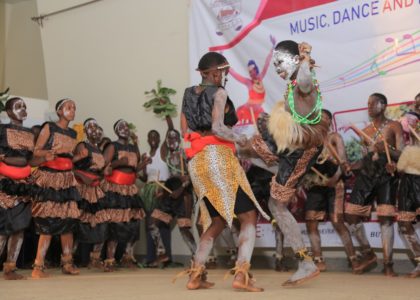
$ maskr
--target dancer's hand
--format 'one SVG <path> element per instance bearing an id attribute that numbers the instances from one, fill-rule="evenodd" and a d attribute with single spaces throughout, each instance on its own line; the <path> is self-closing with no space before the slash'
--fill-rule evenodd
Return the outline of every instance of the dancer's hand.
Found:
<path id="1" fill-rule="evenodd" d="M 298 45 L 300 59 L 310 61 L 311 55 L 312 46 L 305 42 L 303 42 Z"/>
<path id="2" fill-rule="evenodd" d="M 242 147 L 245 147 L 247 144 L 248 140 L 246 136 L 247 135 L 240 135 L 240 136 L 237 141 L 237 144 Z"/>
<path id="3" fill-rule="evenodd" d="M 387 163 L 385 166 L 385 170 L 386 168 L 387 173 L 392 174 L 394 174 L 396 172 L 397 168 L 396 169 L 396 164 L 392 162 L 393 163 Z"/>
<path id="4" fill-rule="evenodd" d="M 108 176 L 112 174 L 112 168 L 110 164 L 109 164 L 105 167 L 104 171 L 104 175 Z"/>
<path id="5" fill-rule="evenodd" d="M 44 157 L 45 161 L 51 161 L 55 159 L 55 152 L 52 150 L 48 150 L 50 151 L 47 151 Z"/>
<path id="6" fill-rule="evenodd" d="M 145 166 L 152 163 L 152 158 L 150 156 L 149 157 L 147 153 L 143 153 L 141 156 L 141 161 L 144 162 Z"/>

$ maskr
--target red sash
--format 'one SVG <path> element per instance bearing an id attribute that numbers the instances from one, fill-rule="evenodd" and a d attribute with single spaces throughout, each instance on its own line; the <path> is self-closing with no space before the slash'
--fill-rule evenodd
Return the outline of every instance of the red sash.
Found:
<path id="1" fill-rule="evenodd" d="M 121 185 L 131 185 L 135 183 L 136 177 L 136 173 L 127 173 L 117 170 L 113 170 L 111 175 L 107 176 L 105 176 L 106 180 L 113 183 Z"/>
<path id="2" fill-rule="evenodd" d="M 14 180 L 18 180 L 26 178 L 31 175 L 31 167 L 28 165 L 21 167 L 14 166 L 8 165 L 4 162 L 0 162 L 0 174 L 4 176 Z"/>
<path id="3" fill-rule="evenodd" d="M 90 184 L 90 186 L 98 186 L 100 183 L 100 177 L 97 175 L 86 171 L 78 170 L 77 169 L 77 173 L 80 173 L 89 178 L 93 180 Z M 82 182 L 80 182 L 78 178 L 78 182 L 82 184 L 84 183 Z"/>
<path id="4" fill-rule="evenodd" d="M 64 171 L 68 171 L 73 169 L 73 163 L 71 159 L 69 158 L 60 157 L 56 157 L 54 160 L 45 162 L 41 165 L 55 170 Z"/>
<path id="5" fill-rule="evenodd" d="M 208 145 L 223 145 L 229 147 L 235 153 L 236 149 L 234 143 L 221 139 L 213 135 L 203 136 L 196 132 L 192 132 L 184 135 L 184 140 L 190 142 L 192 147 L 185 149 L 186 157 L 191 158 L 193 157 L 200 152 Z"/>

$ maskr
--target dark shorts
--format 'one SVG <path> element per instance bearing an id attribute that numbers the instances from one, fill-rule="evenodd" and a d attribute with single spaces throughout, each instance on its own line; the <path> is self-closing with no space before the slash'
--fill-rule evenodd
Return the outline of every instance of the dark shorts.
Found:
<path id="1" fill-rule="evenodd" d="M 401 177 L 398 195 L 398 220 L 403 221 L 415 221 L 416 216 L 420 214 L 420 175 L 403 174 Z"/>
<path id="2" fill-rule="evenodd" d="M 187 195 L 192 195 L 192 191 L 191 184 L 185 188 L 183 193 L 179 197 L 175 199 L 171 198 L 169 194 L 165 193 L 163 198 L 159 199 L 157 203 L 157 209 L 174 217 L 181 218 L 191 218 L 192 204 L 192 199 L 190 196 L 189 203 L 186 199 Z M 171 190 L 174 191 L 178 189 L 182 186 L 182 181 L 176 177 L 172 177 L 165 182 L 165 186 Z"/>
<path id="3" fill-rule="evenodd" d="M 322 212 L 324 217 L 326 213 L 331 213 L 334 211 L 335 197 L 335 189 L 333 188 L 321 186 L 315 186 L 308 190 L 306 194 L 307 194 L 307 198 L 305 204 L 305 210 L 308 220 L 308 212 L 311 211 L 318 212 Z"/>
<path id="4" fill-rule="evenodd" d="M 305 217 L 306 221 L 313 220 L 323 221 L 327 213 L 331 222 L 338 222 L 339 216 L 344 214 L 344 203 L 345 191 L 344 182 L 341 180 L 336 183 L 334 188 L 319 186 L 315 186 L 307 191 L 307 199 L 305 203 Z"/>
<path id="5" fill-rule="evenodd" d="M 374 201 L 376 201 L 377 207 L 377 216 L 393 216 L 395 213 L 395 208 L 398 185 L 398 175 L 392 176 L 387 173 L 383 173 L 378 176 L 370 176 L 362 172 L 357 175 L 354 187 L 351 194 L 349 202 L 346 205 L 346 213 L 363 216 L 369 216 Z"/>
<path id="6" fill-rule="evenodd" d="M 248 212 L 253 210 L 257 210 L 254 204 L 247 194 L 243 191 L 241 187 L 239 187 L 237 192 L 235 204 L 234 209 L 234 213 L 237 215 Z M 215 217 L 220 216 L 220 215 L 207 198 L 203 198 L 204 202 L 207 208 L 209 213 L 212 218 Z"/>
<path id="7" fill-rule="evenodd" d="M 30 203 L 21 202 L 17 206 L 8 209 L 0 208 L 0 235 L 10 235 L 25 229 L 25 228 L 29 227 L 32 218 L 31 215 L 31 207 Z"/>

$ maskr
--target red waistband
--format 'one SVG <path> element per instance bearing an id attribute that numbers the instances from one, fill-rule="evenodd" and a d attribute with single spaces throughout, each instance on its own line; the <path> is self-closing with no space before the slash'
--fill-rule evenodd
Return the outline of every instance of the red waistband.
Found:
<path id="1" fill-rule="evenodd" d="M 105 177 L 107 181 L 117 184 L 122 185 L 131 185 L 135 183 L 136 177 L 136 173 L 127 173 L 117 170 L 113 170 L 111 175 Z"/>
<path id="2" fill-rule="evenodd" d="M 82 174 L 90 179 L 94 180 L 90 183 L 90 186 L 98 186 L 100 183 L 100 177 L 97 175 L 93 173 L 85 171 L 79 170 L 77 170 L 77 172 Z M 80 182 L 78 183 L 82 183 L 84 182 Z"/>
<path id="3" fill-rule="evenodd" d="M 0 174 L 6 177 L 10 178 L 14 180 L 18 180 L 26 178 L 31 175 L 31 168 L 29 165 L 21 167 L 13 166 L 5 164 L 7 163 L 0 162 Z"/>
<path id="4" fill-rule="evenodd" d="M 193 132 L 184 135 L 184 140 L 190 142 L 191 146 L 190 148 L 185 149 L 186 156 L 189 158 L 193 157 L 204 149 L 206 146 L 211 145 L 223 145 L 229 147 L 235 153 L 236 149 L 234 143 L 221 139 L 213 135 L 205 136 L 201 136 L 199 133 Z"/>
<path id="5" fill-rule="evenodd" d="M 65 171 L 72 170 L 73 168 L 73 163 L 71 159 L 69 158 L 60 157 L 56 157 L 54 160 L 45 162 L 41 165 L 55 170 Z"/>

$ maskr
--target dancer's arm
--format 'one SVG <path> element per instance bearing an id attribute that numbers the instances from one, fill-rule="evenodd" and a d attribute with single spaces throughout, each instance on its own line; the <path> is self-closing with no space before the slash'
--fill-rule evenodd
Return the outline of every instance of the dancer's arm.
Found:
<path id="1" fill-rule="evenodd" d="M 300 91 L 304 94 L 309 94 L 313 90 L 314 86 L 312 78 L 311 69 L 311 60 L 310 55 L 312 47 L 308 43 L 302 42 L 304 43 L 299 44 L 299 49 L 301 62 L 299 68 L 296 79 L 297 81 L 297 85 Z"/>
<path id="2" fill-rule="evenodd" d="M 34 154 L 32 160 L 30 161 L 30 165 L 33 166 L 37 166 L 44 162 L 53 160 L 55 157 L 55 152 L 52 150 L 43 150 L 43 149 L 47 142 L 50 136 L 50 131 L 48 123 L 42 127 L 42 128 L 35 145 Z"/>
<path id="3" fill-rule="evenodd" d="M 225 106 L 226 108 L 227 94 L 223 88 L 219 88 L 217 92 L 215 93 L 214 98 L 214 103 L 212 113 L 212 132 L 217 136 L 227 141 L 236 142 L 240 144 L 244 144 L 246 140 L 246 136 L 236 134 L 229 128 L 224 124 Z"/>
<path id="4" fill-rule="evenodd" d="M 182 111 L 180 120 L 181 124 L 181 134 L 183 138 L 184 136 L 188 131 L 188 127 L 187 120 L 184 113 Z"/>

